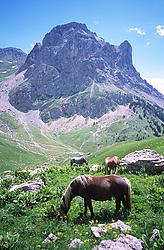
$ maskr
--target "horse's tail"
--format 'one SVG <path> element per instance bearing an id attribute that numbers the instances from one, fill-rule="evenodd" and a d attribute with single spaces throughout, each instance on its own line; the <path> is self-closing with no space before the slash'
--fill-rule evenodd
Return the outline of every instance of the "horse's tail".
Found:
<path id="1" fill-rule="evenodd" d="M 128 188 L 126 195 L 126 206 L 127 210 L 131 211 L 131 190 L 129 185 Z"/>
<path id="2" fill-rule="evenodd" d="M 131 183 L 126 177 L 122 178 L 124 179 L 127 185 L 127 190 L 125 196 L 125 203 L 126 209 L 130 211 L 131 209 Z"/>

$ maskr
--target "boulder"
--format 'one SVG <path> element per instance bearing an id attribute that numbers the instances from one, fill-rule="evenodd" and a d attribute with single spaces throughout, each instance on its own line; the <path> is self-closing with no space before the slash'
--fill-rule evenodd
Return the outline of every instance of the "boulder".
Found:
<path id="1" fill-rule="evenodd" d="M 117 239 L 111 240 L 105 240 L 101 241 L 99 245 L 94 247 L 93 250 L 142 250 L 143 248 L 143 241 L 133 236 L 129 235 L 120 234 Z"/>
<path id="2" fill-rule="evenodd" d="M 157 241 L 160 237 L 160 231 L 157 229 L 153 229 L 152 234 L 150 238 L 150 242 Z"/>
<path id="3" fill-rule="evenodd" d="M 46 239 L 42 242 L 43 244 L 46 243 L 54 242 L 58 239 L 57 238 L 53 233 L 50 233 Z"/>
<path id="4" fill-rule="evenodd" d="M 120 220 L 117 221 L 113 223 L 108 224 L 113 228 L 117 229 L 121 232 L 123 233 L 124 232 L 131 230 L 131 227 L 127 225 Z"/>
<path id="5" fill-rule="evenodd" d="M 96 164 L 95 164 L 91 166 L 90 171 L 95 172 L 96 172 L 100 171 L 101 167 L 100 165 Z"/>
<path id="6" fill-rule="evenodd" d="M 47 165 L 49 164 L 45 163 L 39 168 L 34 169 L 36 170 L 31 170 L 29 171 L 31 176 L 35 175 L 36 174 L 42 173 L 43 172 L 50 167 Z"/>
<path id="7" fill-rule="evenodd" d="M 133 152 L 127 155 L 123 158 L 121 160 L 122 165 L 126 165 L 127 167 L 128 172 L 135 173 L 137 173 L 141 171 L 144 171 L 149 174 L 161 174 L 164 170 L 164 156 L 161 155 L 154 151 L 150 149 L 144 149 L 142 150 Z"/>
<path id="8" fill-rule="evenodd" d="M 131 227 L 127 225 L 120 220 L 117 221 L 113 223 L 107 224 L 98 224 L 98 226 L 93 226 L 92 225 L 91 230 L 93 234 L 96 238 L 100 238 L 102 236 L 107 233 L 108 229 L 108 227 L 115 229 L 118 229 L 121 233 L 131 230 Z"/>
<path id="9" fill-rule="evenodd" d="M 96 238 L 100 238 L 102 236 L 107 233 L 107 229 L 105 228 L 105 224 L 100 224 L 97 226 L 93 226 L 92 225 L 91 230 L 93 234 Z"/>
<path id="10" fill-rule="evenodd" d="M 81 239 L 76 238 L 72 240 L 69 246 L 69 249 L 75 249 L 79 248 L 80 245 L 84 243 L 80 240 Z"/>
<path id="11" fill-rule="evenodd" d="M 31 180 L 27 182 L 20 184 L 12 186 L 9 191 L 13 191 L 21 189 L 21 190 L 31 192 L 38 192 L 40 188 L 44 185 L 44 183 L 42 179 L 34 179 L 36 180 Z"/>

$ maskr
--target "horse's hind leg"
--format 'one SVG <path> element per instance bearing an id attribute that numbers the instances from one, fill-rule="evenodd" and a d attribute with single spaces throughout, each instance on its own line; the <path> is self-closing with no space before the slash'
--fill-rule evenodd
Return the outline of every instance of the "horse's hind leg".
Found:
<path id="1" fill-rule="evenodd" d="M 126 215 L 128 215 L 129 214 L 129 210 L 127 209 L 127 205 L 125 197 L 124 198 L 123 196 L 122 201 L 124 207 L 123 210 Z"/>
<path id="2" fill-rule="evenodd" d="M 85 216 L 87 212 L 88 202 L 86 198 L 84 198 L 84 214 Z"/>
<path id="3" fill-rule="evenodd" d="M 121 207 L 121 199 L 118 197 L 116 197 L 116 205 L 115 214 L 114 212 L 115 216 L 118 216 L 118 213 Z"/>

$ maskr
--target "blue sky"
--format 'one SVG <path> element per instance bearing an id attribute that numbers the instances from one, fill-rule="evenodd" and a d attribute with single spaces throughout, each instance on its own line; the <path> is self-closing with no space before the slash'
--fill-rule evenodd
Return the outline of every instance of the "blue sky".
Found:
<path id="1" fill-rule="evenodd" d="M 154 86 L 164 94 L 164 0 L 0 0 L 1 17 L 0 34 L 0 48 L 12 46 L 20 48 L 28 54 L 36 42 L 41 42 L 45 34 L 51 30 L 54 26 L 74 21 L 78 22 L 85 23 L 90 30 L 97 33 L 97 35 L 104 38 L 108 42 L 112 44 L 117 45 L 127 39 L 131 44 L 133 49 L 133 63 L 136 68 L 144 79 L 146 79 Z"/>

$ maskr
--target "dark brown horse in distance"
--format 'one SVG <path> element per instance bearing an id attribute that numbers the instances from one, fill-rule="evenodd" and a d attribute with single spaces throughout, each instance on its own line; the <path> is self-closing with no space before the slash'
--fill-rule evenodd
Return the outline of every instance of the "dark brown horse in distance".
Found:
<path id="1" fill-rule="evenodd" d="M 70 160 L 71 167 L 74 165 L 83 165 L 85 163 L 87 166 L 88 164 L 84 157 L 75 157 Z"/>
<path id="2" fill-rule="evenodd" d="M 115 215 L 117 216 L 119 211 L 121 207 L 121 202 L 123 203 L 124 207 L 125 210 L 130 211 L 131 209 L 131 185 L 129 180 L 120 176 L 115 175 L 97 176 L 86 175 L 82 175 L 75 178 L 68 186 L 66 190 L 61 199 L 60 214 L 60 218 L 64 219 L 69 211 L 72 199 L 76 196 L 80 196 L 80 197 L 84 198 L 84 209 L 85 207 L 84 214 L 88 213 L 87 212 L 87 211 L 88 206 L 91 213 L 91 218 L 94 218 L 94 214 L 92 204 L 92 199 L 98 201 L 104 201 L 109 200 L 113 197 L 115 198 L 116 204 Z"/>
<path id="3" fill-rule="evenodd" d="M 105 175 L 108 175 L 112 173 L 116 173 L 116 169 L 118 165 L 119 167 L 120 163 L 120 159 L 116 156 L 112 156 L 114 157 L 106 157 L 104 164 L 105 164 Z"/>

